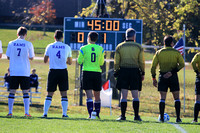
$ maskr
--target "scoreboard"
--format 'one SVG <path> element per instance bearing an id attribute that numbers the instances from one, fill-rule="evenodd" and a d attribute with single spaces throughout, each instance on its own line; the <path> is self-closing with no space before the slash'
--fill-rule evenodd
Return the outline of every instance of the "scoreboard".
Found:
<path id="1" fill-rule="evenodd" d="M 65 17 L 64 20 L 64 43 L 69 45 L 70 46 L 72 50 L 79 50 L 81 46 L 86 45 L 87 43 L 87 36 L 90 31 L 96 31 L 99 35 L 98 41 L 95 43 L 103 47 L 105 51 L 115 51 L 115 49 L 117 45 L 125 40 L 125 31 L 129 28 L 134 28 L 136 31 L 136 42 L 142 44 L 142 40 L 143 22 L 142 20 L 134 19 L 124 19 L 104 18 L 79 18 Z"/>

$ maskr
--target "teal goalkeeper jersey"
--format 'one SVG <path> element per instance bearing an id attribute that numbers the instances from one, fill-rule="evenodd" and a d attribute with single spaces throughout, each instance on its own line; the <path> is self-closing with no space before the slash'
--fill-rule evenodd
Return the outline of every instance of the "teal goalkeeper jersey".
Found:
<path id="1" fill-rule="evenodd" d="M 99 67 L 102 66 L 104 63 L 104 50 L 101 46 L 94 44 L 88 44 L 86 45 L 81 47 L 79 53 L 78 59 L 78 63 L 81 64 L 83 63 L 83 71 L 102 72 L 101 68 Z"/>

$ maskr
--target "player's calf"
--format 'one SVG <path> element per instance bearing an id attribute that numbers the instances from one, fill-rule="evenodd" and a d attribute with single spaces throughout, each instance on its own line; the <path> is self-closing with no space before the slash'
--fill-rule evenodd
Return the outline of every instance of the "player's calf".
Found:
<path id="1" fill-rule="evenodd" d="M 68 104 L 68 100 L 67 96 L 62 96 L 61 101 L 62 109 L 62 113 L 63 113 L 62 117 L 67 117 L 65 118 L 69 117 L 67 115 Z"/>
<path id="2" fill-rule="evenodd" d="M 43 115 L 47 115 L 49 109 L 51 104 L 52 98 L 52 96 L 47 96 L 44 103 L 44 111 Z"/>
<path id="3" fill-rule="evenodd" d="M 7 116 L 12 116 L 13 107 L 14 103 L 15 95 L 14 93 L 9 93 L 8 100 L 9 112 Z"/>

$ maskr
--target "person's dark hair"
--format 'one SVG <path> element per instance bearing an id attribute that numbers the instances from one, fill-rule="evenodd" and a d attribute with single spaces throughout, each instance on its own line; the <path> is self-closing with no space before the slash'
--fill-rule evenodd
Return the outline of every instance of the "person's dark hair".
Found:
<path id="1" fill-rule="evenodd" d="M 92 42 L 96 42 L 98 39 L 98 33 L 94 31 L 92 31 L 88 33 L 88 38 L 89 36 Z"/>
<path id="2" fill-rule="evenodd" d="M 168 35 L 164 37 L 164 45 L 170 47 L 171 47 L 171 43 L 172 43 L 174 39 L 173 38 L 171 35 Z"/>
<path id="3" fill-rule="evenodd" d="M 21 27 L 18 28 L 17 33 L 18 36 L 25 36 L 27 33 L 27 29 L 26 28 L 21 26 Z"/>
<path id="4" fill-rule="evenodd" d="M 59 39 L 63 38 L 63 32 L 60 30 L 56 30 L 54 36 L 55 38 L 59 40 Z"/>
<path id="5" fill-rule="evenodd" d="M 132 37 L 136 35 L 136 31 L 132 28 L 130 28 L 126 30 L 126 38 Z"/>

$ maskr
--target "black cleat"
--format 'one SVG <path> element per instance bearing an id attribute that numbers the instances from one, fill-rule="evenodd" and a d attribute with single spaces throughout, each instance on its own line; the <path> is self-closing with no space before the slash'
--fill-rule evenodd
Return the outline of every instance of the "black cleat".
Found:
<path id="1" fill-rule="evenodd" d="M 160 117 L 159 122 L 160 122 L 164 123 L 164 119 L 161 119 Z"/>
<path id="2" fill-rule="evenodd" d="M 181 123 L 183 121 L 179 118 L 177 118 L 176 121 L 176 123 Z"/>
<path id="3" fill-rule="evenodd" d="M 62 115 L 62 118 L 69 118 L 69 116 L 67 115 Z"/>
<path id="4" fill-rule="evenodd" d="M 100 116 L 96 116 L 96 118 L 100 120 Z"/>
<path id="5" fill-rule="evenodd" d="M 42 114 L 42 118 L 47 118 L 47 114 L 43 115 Z"/>
<path id="6" fill-rule="evenodd" d="M 136 116 L 138 117 L 134 117 L 134 121 L 141 121 L 143 120 L 139 117 L 141 116 Z"/>
<path id="7" fill-rule="evenodd" d="M 121 116 L 115 120 L 118 120 L 116 121 L 126 120 L 126 117 L 125 116 Z"/>

